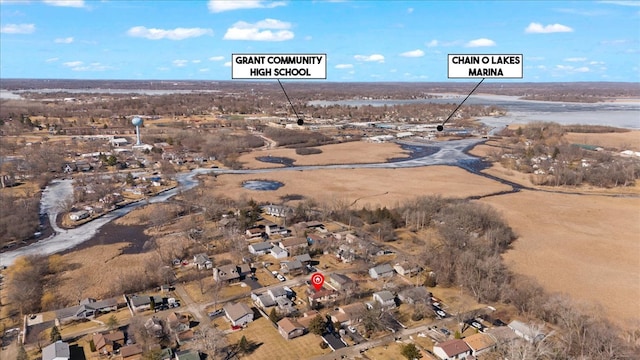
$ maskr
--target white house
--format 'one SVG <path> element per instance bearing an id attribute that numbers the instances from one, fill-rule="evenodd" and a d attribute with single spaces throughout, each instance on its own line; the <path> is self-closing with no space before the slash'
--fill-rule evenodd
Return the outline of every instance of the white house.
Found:
<path id="1" fill-rule="evenodd" d="M 258 255 L 263 255 L 270 251 L 270 249 L 274 246 L 269 242 L 257 242 L 259 243 L 249 244 L 248 249 L 251 254 Z"/>
<path id="2" fill-rule="evenodd" d="M 517 320 L 513 320 L 512 322 L 508 324 L 508 327 L 514 331 L 516 335 L 522 338 L 531 343 L 539 341 L 543 339 L 545 335 L 537 326 L 533 325 L 529 325 Z"/>
<path id="3" fill-rule="evenodd" d="M 382 308 L 390 309 L 391 308 L 396 308 L 395 297 L 391 292 L 387 290 L 382 290 L 384 291 L 375 292 L 373 295 L 373 300 L 380 304 Z"/>
<path id="4" fill-rule="evenodd" d="M 496 347 L 496 342 L 490 335 L 482 333 L 477 333 L 464 338 L 463 340 L 470 348 L 473 356 L 477 356 L 490 351 Z"/>
<path id="5" fill-rule="evenodd" d="M 73 221 L 78 221 L 89 217 L 90 215 L 90 213 L 89 212 L 85 210 L 80 210 L 82 211 L 73 212 L 69 214 L 69 218 Z"/>
<path id="6" fill-rule="evenodd" d="M 433 353 L 437 356 L 442 360 L 450 360 L 465 359 L 469 355 L 471 355 L 471 350 L 467 344 L 463 340 L 457 339 L 454 339 L 439 343 L 433 346 Z"/>
<path id="7" fill-rule="evenodd" d="M 253 320 L 254 313 L 246 304 L 242 303 L 227 303 L 223 308 L 226 317 L 229 319 L 233 326 L 244 326 Z"/>
<path id="8" fill-rule="evenodd" d="M 56 342 L 51 344 L 47 346 L 42 349 L 42 360 L 69 360 L 70 356 L 70 351 L 69 344 L 61 341 Z"/>
<path id="9" fill-rule="evenodd" d="M 288 252 L 280 247 L 278 246 L 273 246 L 270 251 L 271 256 L 272 256 L 276 259 L 283 259 L 288 257 Z"/>
<path id="10" fill-rule="evenodd" d="M 193 261 L 196 265 L 199 270 L 208 269 L 212 269 L 213 267 L 213 263 L 207 255 L 203 253 L 201 253 L 194 255 Z"/>
<path id="11" fill-rule="evenodd" d="M 394 273 L 394 269 L 388 264 L 384 264 L 371 268 L 369 271 L 370 276 L 374 279 L 376 279 L 384 277 L 392 277 Z"/>

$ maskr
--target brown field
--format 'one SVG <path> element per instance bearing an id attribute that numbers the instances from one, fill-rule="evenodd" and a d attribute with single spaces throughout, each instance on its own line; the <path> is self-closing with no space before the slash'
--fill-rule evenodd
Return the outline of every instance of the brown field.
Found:
<path id="1" fill-rule="evenodd" d="M 242 336 L 246 336 L 246 339 L 252 344 L 259 345 L 255 351 L 250 354 L 241 356 L 244 359 L 250 359 L 257 360 L 261 359 L 270 360 L 280 359 L 284 360 L 289 359 L 307 359 L 331 352 L 330 349 L 321 349 L 319 345 L 322 340 L 320 336 L 312 334 L 308 334 L 291 340 L 287 340 L 282 337 L 276 328 L 274 328 L 270 320 L 264 317 L 261 317 L 256 320 L 248 324 L 247 329 L 233 332 L 227 335 L 227 340 L 229 344 L 235 344 L 239 342 Z"/>
<path id="2" fill-rule="evenodd" d="M 578 301 L 582 300 L 601 306 L 613 321 L 625 327 L 640 319 L 640 261 L 640 198 L 619 198 L 591 195 L 573 195 L 523 191 L 519 193 L 487 198 L 480 201 L 490 204 L 502 212 L 519 237 L 513 245 L 513 249 L 505 254 L 504 258 L 510 268 L 519 273 L 532 276 L 548 291 L 566 293 Z"/>
<path id="3" fill-rule="evenodd" d="M 238 160 L 243 163 L 245 168 L 265 168 L 280 167 L 280 165 L 263 162 L 257 160 L 254 158 L 264 156 L 283 157 L 295 160 L 294 164 L 298 166 L 303 165 L 351 164 L 354 163 L 376 163 L 385 162 L 388 158 L 405 157 L 409 154 L 400 148 L 399 144 L 389 143 L 371 143 L 359 141 L 322 146 L 317 148 L 322 149 L 322 153 L 310 155 L 297 155 L 294 149 L 278 148 L 280 149 L 257 150 L 241 156 Z"/>
<path id="4" fill-rule="evenodd" d="M 605 148 L 612 148 L 621 150 L 627 150 L 640 151 L 640 131 L 630 131 L 623 133 L 569 133 L 565 134 L 565 139 L 570 143 L 584 144 L 604 147 Z"/>
<path id="5" fill-rule="evenodd" d="M 471 174 L 457 167 L 441 166 L 401 169 L 337 169 L 306 171 L 288 171 L 276 172 L 263 175 L 219 175 L 215 183 L 214 192 L 222 196 L 238 199 L 242 197 L 276 203 L 281 203 L 280 198 L 288 194 L 298 194 L 324 202 L 330 203 L 340 201 L 348 205 L 357 200 L 356 207 L 368 205 L 373 207 L 382 206 L 392 207 L 421 195 L 437 195 L 460 198 L 509 190 L 510 187 L 482 177 Z M 245 189 L 241 186 L 243 181 L 255 179 L 272 180 L 283 182 L 284 186 L 274 191 L 257 191 Z"/>

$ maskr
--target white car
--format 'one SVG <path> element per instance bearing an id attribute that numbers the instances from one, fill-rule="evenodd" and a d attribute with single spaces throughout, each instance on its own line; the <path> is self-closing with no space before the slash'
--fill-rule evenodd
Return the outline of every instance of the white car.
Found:
<path id="1" fill-rule="evenodd" d="M 356 333 L 356 331 L 355 327 L 354 327 L 350 325 L 349 327 L 348 325 L 348 330 L 352 333 Z"/>
<path id="2" fill-rule="evenodd" d="M 278 280 L 282 282 L 286 281 L 286 279 L 283 275 L 279 274 L 278 273 L 277 278 Z"/>
<path id="3" fill-rule="evenodd" d="M 436 313 L 439 316 L 443 318 L 447 317 L 446 316 L 446 313 L 445 312 L 441 310 L 437 310 Z"/>

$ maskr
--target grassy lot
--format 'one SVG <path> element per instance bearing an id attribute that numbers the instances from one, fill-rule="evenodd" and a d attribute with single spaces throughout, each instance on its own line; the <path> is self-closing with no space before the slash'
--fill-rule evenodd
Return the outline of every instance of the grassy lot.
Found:
<path id="1" fill-rule="evenodd" d="M 128 324 L 131 318 L 131 314 L 128 308 L 126 307 L 114 312 L 110 312 L 102 315 L 96 318 L 96 320 L 100 321 L 106 324 L 109 320 L 111 316 L 115 315 L 116 318 L 118 322 L 119 326 L 121 326 L 125 324 Z"/>
<path id="2" fill-rule="evenodd" d="M 330 349 L 321 349 L 319 345 L 322 340 L 319 336 L 313 334 L 309 334 L 290 340 L 285 340 L 273 326 L 269 319 L 262 317 L 248 325 L 248 329 L 234 332 L 227 336 L 229 344 L 234 344 L 238 342 L 244 334 L 249 342 L 260 346 L 252 353 L 240 357 L 244 359 L 259 360 L 263 359 L 266 360 L 307 359 L 331 352 Z"/>
<path id="3" fill-rule="evenodd" d="M 191 298 L 198 303 L 207 303 L 214 300 L 214 295 L 213 290 L 215 282 L 212 277 L 208 277 L 203 280 L 204 295 L 200 289 L 200 285 L 198 281 L 191 281 L 183 286 Z M 242 283 L 235 283 L 237 284 L 226 285 L 219 290 L 218 299 L 222 299 L 228 297 L 240 294 L 248 294 L 251 290 L 250 288 Z"/>
<path id="4" fill-rule="evenodd" d="M 364 353 L 369 359 L 374 360 L 407 360 L 401 353 L 401 344 L 397 343 L 391 343 L 391 344 L 383 346 L 372 348 L 368 350 Z"/>

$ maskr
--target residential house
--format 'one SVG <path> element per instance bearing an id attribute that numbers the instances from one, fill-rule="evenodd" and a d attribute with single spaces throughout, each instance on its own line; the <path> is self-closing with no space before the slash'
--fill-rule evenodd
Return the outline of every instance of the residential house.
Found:
<path id="1" fill-rule="evenodd" d="M 350 246 L 346 244 L 341 244 L 338 248 L 338 250 L 336 254 L 338 258 L 342 261 L 346 263 L 350 263 L 356 259 L 356 255 L 354 249 Z"/>
<path id="2" fill-rule="evenodd" d="M 310 264 L 312 260 L 309 254 L 308 253 L 304 253 L 304 254 L 294 256 L 294 259 L 300 262 L 305 265 Z"/>
<path id="3" fill-rule="evenodd" d="M 57 341 L 43 348 L 42 349 L 42 360 L 69 360 L 70 356 L 70 351 L 69 344 L 65 342 L 61 341 Z"/>
<path id="4" fill-rule="evenodd" d="M 421 267 L 415 264 L 408 262 L 400 262 L 402 263 L 398 263 L 393 266 L 394 270 L 399 274 L 403 276 L 411 277 L 417 275 L 422 269 Z"/>
<path id="5" fill-rule="evenodd" d="M 232 263 L 227 265 L 223 265 L 215 268 L 213 268 L 213 274 L 214 280 L 218 282 L 231 283 L 240 281 L 240 275 L 238 271 L 238 267 Z"/>
<path id="6" fill-rule="evenodd" d="M 338 296 L 338 294 L 335 290 L 331 289 L 322 288 L 317 291 L 314 289 L 310 288 L 308 289 L 309 297 L 308 295 L 309 305 L 312 308 L 321 304 L 332 302 L 336 300 Z"/>
<path id="7" fill-rule="evenodd" d="M 274 299 L 267 293 L 256 296 L 255 303 L 262 308 L 265 309 L 276 305 L 276 303 Z"/>
<path id="8" fill-rule="evenodd" d="M 338 322 L 342 325 L 352 325 L 356 323 L 360 322 L 362 314 L 367 310 L 364 304 L 359 302 L 340 307 L 336 310 L 329 313 L 329 314 L 333 323 Z"/>
<path id="9" fill-rule="evenodd" d="M 133 295 L 129 297 L 129 303 L 131 307 L 131 311 L 140 312 L 151 309 L 151 304 L 163 304 L 163 298 L 159 296 L 137 295 Z"/>
<path id="10" fill-rule="evenodd" d="M 331 273 L 329 276 L 329 284 L 333 287 L 338 290 L 343 290 L 352 289 L 356 287 L 356 283 L 350 278 L 346 275 L 335 273 Z"/>
<path id="11" fill-rule="evenodd" d="M 116 332 L 104 334 L 100 333 L 94 334 L 92 338 L 95 348 L 99 353 L 104 354 L 110 354 L 124 345 L 124 333 L 121 331 L 116 331 Z"/>
<path id="12" fill-rule="evenodd" d="M 120 355 L 122 356 L 123 360 L 132 360 L 141 359 L 142 357 L 143 350 L 141 345 L 139 344 L 134 344 L 126 346 L 125 346 L 120 349 Z"/>
<path id="13" fill-rule="evenodd" d="M 194 336 L 194 332 L 190 329 L 191 320 L 190 316 L 185 314 L 172 312 L 167 318 L 167 323 L 170 333 L 174 335 L 178 345 L 181 345 L 188 341 L 192 340 Z"/>
<path id="14" fill-rule="evenodd" d="M 176 352 L 175 355 L 175 360 L 200 360 L 200 355 L 198 351 L 197 350 L 193 350 L 189 349 L 191 350 L 185 350 Z"/>
<path id="15" fill-rule="evenodd" d="M 302 316 L 297 318 L 296 321 L 306 329 L 308 329 L 311 322 L 316 316 L 320 314 L 317 310 L 312 310 L 305 312 Z"/>
<path id="16" fill-rule="evenodd" d="M 392 277 L 394 274 L 394 269 L 388 264 L 382 264 L 377 266 L 370 269 L 369 272 L 371 278 L 375 279 L 387 277 Z"/>
<path id="17" fill-rule="evenodd" d="M 321 235 L 313 233 L 309 234 L 307 234 L 306 240 L 307 238 L 307 243 L 311 245 L 318 244 L 323 244 L 321 243 L 325 240 L 324 239 Z"/>
<path id="18" fill-rule="evenodd" d="M 532 343 L 542 340 L 545 336 L 544 332 L 541 331 L 538 326 L 531 324 L 526 324 L 518 320 L 514 320 L 508 324 L 508 327 L 513 330 L 515 334 L 529 342 Z"/>
<path id="19" fill-rule="evenodd" d="M 244 279 L 248 276 L 252 274 L 252 271 L 250 265 L 245 263 L 243 263 L 238 266 L 237 265 L 237 270 L 240 276 L 240 279 Z"/>
<path id="20" fill-rule="evenodd" d="M 270 205 L 263 206 L 262 209 L 267 215 L 269 215 L 277 217 L 285 217 L 289 214 L 294 212 L 291 208 L 284 206 L 270 204 Z"/>
<path id="21" fill-rule="evenodd" d="M 288 252 L 280 247 L 278 246 L 273 246 L 270 250 L 270 255 L 274 257 L 276 259 L 283 259 L 287 257 L 288 257 Z"/>
<path id="22" fill-rule="evenodd" d="M 433 353 L 437 356 L 442 360 L 450 360 L 465 359 L 469 355 L 471 355 L 471 350 L 467 344 L 463 340 L 457 339 L 453 339 L 434 345 L 433 349 Z"/>
<path id="23" fill-rule="evenodd" d="M 121 297 L 115 297 L 113 298 L 105 299 L 99 301 L 91 298 L 83 299 L 79 305 L 74 306 L 58 310 L 56 310 L 56 316 L 59 322 L 63 324 L 77 320 L 93 318 L 101 313 L 104 313 L 112 311 L 116 311 L 119 306 L 124 306 L 124 301 L 122 301 Z"/>
<path id="24" fill-rule="evenodd" d="M 323 223 L 319 221 L 307 221 L 306 224 L 307 229 L 314 229 L 323 232 L 327 232 Z"/>
<path id="25" fill-rule="evenodd" d="M 267 293 L 274 301 L 278 299 L 279 298 L 286 298 L 287 294 L 286 290 L 282 287 L 276 287 L 268 290 Z"/>
<path id="26" fill-rule="evenodd" d="M 246 230 L 245 235 L 247 239 L 247 240 L 258 239 L 262 239 L 266 237 L 266 234 L 263 227 L 254 227 Z"/>
<path id="27" fill-rule="evenodd" d="M 302 263 L 298 260 L 294 260 L 290 261 L 285 261 L 281 262 L 281 270 L 286 273 L 293 275 L 298 275 L 303 273 L 305 268 L 303 267 Z"/>
<path id="28" fill-rule="evenodd" d="M 206 269 L 208 270 L 213 268 L 213 263 L 210 259 L 207 254 L 201 253 L 194 255 L 193 262 L 199 270 L 203 270 Z"/>
<path id="29" fill-rule="evenodd" d="M 286 317 L 277 322 L 279 333 L 287 340 L 295 338 L 304 335 L 305 331 L 305 327 L 298 322 L 294 319 L 291 319 Z"/>
<path id="30" fill-rule="evenodd" d="M 482 333 L 477 333 L 462 339 L 468 345 L 472 352 L 471 353 L 474 357 L 490 351 L 496 347 L 496 343 L 494 339 L 490 336 L 486 334 Z"/>
<path id="31" fill-rule="evenodd" d="M 427 305 L 431 305 L 431 296 L 432 294 L 428 291 L 426 287 L 422 286 L 417 286 L 415 287 L 410 287 L 403 290 L 399 292 L 398 297 L 401 302 L 409 304 L 423 303 Z"/>
<path id="32" fill-rule="evenodd" d="M 308 247 L 308 243 L 306 238 L 290 237 L 279 242 L 279 246 L 284 249 L 291 253 L 300 253 L 305 251 Z"/>
<path id="33" fill-rule="evenodd" d="M 384 309 L 396 308 L 395 298 L 395 295 L 389 291 L 387 290 L 382 290 L 384 291 L 375 292 L 373 295 L 373 300 L 379 304 Z"/>
<path id="34" fill-rule="evenodd" d="M 153 336 L 159 338 L 164 336 L 164 331 L 161 320 L 154 316 L 150 318 L 144 323 L 144 326 L 147 332 L 150 336 Z"/>
<path id="35" fill-rule="evenodd" d="M 268 236 L 272 236 L 280 233 L 281 230 L 279 225 L 276 224 L 270 221 L 263 221 L 261 225 L 264 226 L 264 231 Z"/>
<path id="36" fill-rule="evenodd" d="M 486 334 L 492 337 L 493 340 L 499 345 L 508 344 L 520 338 L 511 328 L 504 326 L 500 326 L 498 327 L 493 327 L 485 331 Z"/>
<path id="37" fill-rule="evenodd" d="M 296 309 L 294 304 L 293 303 L 288 297 L 283 297 L 285 298 L 277 298 L 275 301 L 277 305 L 281 312 L 282 313 L 286 315 L 292 315 L 296 313 L 297 313 L 297 309 Z"/>
<path id="38" fill-rule="evenodd" d="M 233 326 L 244 326 L 253 320 L 254 313 L 246 304 L 242 303 L 227 303 L 223 308 L 226 317 L 229 319 Z"/>
<path id="39" fill-rule="evenodd" d="M 263 255 L 270 251 L 273 246 L 270 242 L 257 242 L 259 243 L 249 244 L 248 249 L 251 254 L 258 255 Z"/>

